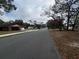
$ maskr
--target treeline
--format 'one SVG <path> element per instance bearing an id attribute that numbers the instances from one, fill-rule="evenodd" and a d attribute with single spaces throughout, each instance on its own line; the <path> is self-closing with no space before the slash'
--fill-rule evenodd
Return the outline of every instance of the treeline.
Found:
<path id="1" fill-rule="evenodd" d="M 26 29 L 28 29 L 28 27 L 33 27 L 31 28 L 36 29 L 37 28 L 38 29 L 47 27 L 45 26 L 47 25 L 42 23 L 41 25 L 41 23 L 39 24 L 36 23 L 38 22 L 36 22 L 32 24 L 25 22 L 22 21 L 24 20 L 14 20 L 16 21 L 11 20 L 7 22 L 4 21 L 0 19 L 0 26 L 9 26 L 14 25 L 18 25 L 25 28 Z"/>
<path id="2" fill-rule="evenodd" d="M 6 22 L 0 19 L 0 26 L 4 26 L 3 25 L 7 26 L 16 25 L 16 24 L 21 26 L 25 28 L 25 29 L 29 27 L 31 25 L 29 23 L 25 22 L 22 21 L 24 20 L 17 20 L 13 21 L 13 20 Z"/>
<path id="3" fill-rule="evenodd" d="M 79 28 L 79 0 L 63 0 L 62 2 L 61 0 L 55 0 L 55 5 L 52 6 L 50 6 L 48 10 L 45 10 L 45 15 L 47 15 L 48 17 L 52 17 L 53 20 L 48 21 L 48 24 L 50 23 L 50 25 L 47 26 L 53 26 L 53 27 L 55 26 L 61 28 L 62 24 L 59 22 L 59 20 L 56 20 L 57 16 L 59 16 L 60 18 L 62 18 L 60 19 L 61 22 L 61 19 L 64 19 L 64 21 L 63 22 L 64 24 L 63 25 L 64 25 L 64 27 L 67 31 L 70 30 L 71 27 L 71 30 L 74 30 L 76 29 Z M 52 23 L 53 25 L 51 25 Z M 61 26 L 59 26 L 61 24 Z M 53 20 L 55 20 L 53 21 Z M 58 24 L 56 25 L 56 24 Z M 51 22 L 50 21 L 51 21 Z M 55 23 L 54 22 L 55 22 Z M 57 22 L 57 23 L 56 22 Z"/>

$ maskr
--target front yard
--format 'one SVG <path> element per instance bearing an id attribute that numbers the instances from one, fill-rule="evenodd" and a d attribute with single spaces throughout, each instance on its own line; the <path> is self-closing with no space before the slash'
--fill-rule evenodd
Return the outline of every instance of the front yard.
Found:
<path id="1" fill-rule="evenodd" d="M 52 38 L 54 40 L 58 50 L 62 58 L 63 59 L 79 59 L 79 32 L 73 31 L 62 31 L 54 30 L 50 29 L 49 31 Z"/>

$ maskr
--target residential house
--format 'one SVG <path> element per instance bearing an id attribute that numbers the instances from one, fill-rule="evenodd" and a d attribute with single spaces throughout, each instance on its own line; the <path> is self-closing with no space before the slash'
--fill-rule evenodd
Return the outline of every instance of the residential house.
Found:
<path id="1" fill-rule="evenodd" d="M 4 23 L 1 25 L 0 26 L 0 31 L 14 31 L 23 30 L 25 29 L 21 26 L 17 24 Z"/>

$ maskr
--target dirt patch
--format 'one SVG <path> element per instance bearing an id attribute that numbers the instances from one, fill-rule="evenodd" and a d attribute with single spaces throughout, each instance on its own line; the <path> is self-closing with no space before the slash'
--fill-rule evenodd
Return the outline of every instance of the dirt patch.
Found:
<path id="1" fill-rule="evenodd" d="M 79 59 L 79 32 L 73 31 L 64 31 L 54 30 L 50 29 L 49 31 L 52 38 L 54 40 L 59 52 L 61 55 L 62 59 Z"/>

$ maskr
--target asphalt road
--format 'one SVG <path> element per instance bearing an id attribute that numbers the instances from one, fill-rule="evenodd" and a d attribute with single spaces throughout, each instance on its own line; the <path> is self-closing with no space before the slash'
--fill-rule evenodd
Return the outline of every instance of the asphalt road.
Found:
<path id="1" fill-rule="evenodd" d="M 34 32 L 32 32 L 21 34 L 8 37 L 0 38 L 0 59 L 60 59 L 58 54 L 52 41 L 47 30 L 48 29 L 41 29 L 41 30 Z"/>

